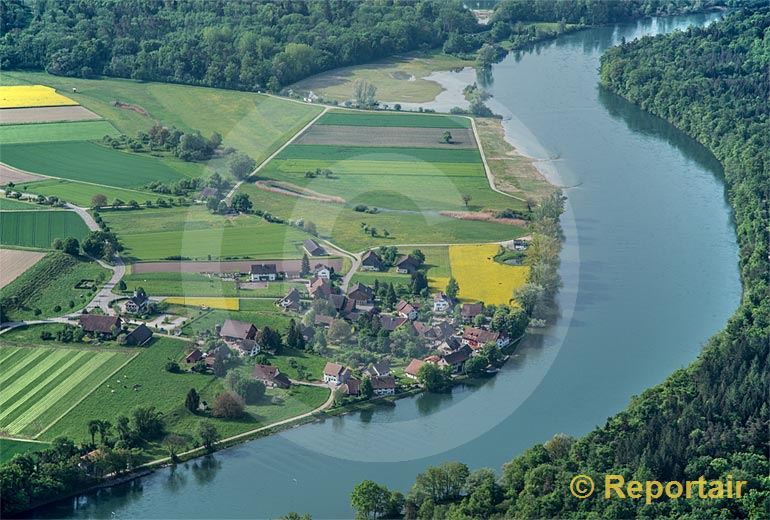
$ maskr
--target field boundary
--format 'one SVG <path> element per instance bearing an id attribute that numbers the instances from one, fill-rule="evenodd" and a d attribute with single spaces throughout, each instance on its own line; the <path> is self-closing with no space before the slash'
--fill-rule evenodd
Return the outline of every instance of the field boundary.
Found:
<path id="1" fill-rule="evenodd" d="M 137 357 L 142 352 L 138 351 L 131 356 L 122 364 L 97 384 L 80 399 L 78 400 L 69 408 L 38 433 L 31 438 L 36 441 L 40 436 L 51 428 L 68 414 L 83 401 L 116 374 Z M 43 440 L 38 442 L 44 442 Z"/>

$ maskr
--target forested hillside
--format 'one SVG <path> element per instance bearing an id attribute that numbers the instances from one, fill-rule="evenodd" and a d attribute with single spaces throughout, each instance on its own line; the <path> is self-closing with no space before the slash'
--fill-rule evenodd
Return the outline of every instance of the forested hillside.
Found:
<path id="1" fill-rule="evenodd" d="M 673 123 L 708 147 L 723 164 L 728 197 L 734 210 L 740 251 L 740 269 L 744 292 L 741 305 L 724 330 L 711 340 L 695 363 L 674 373 L 667 381 L 634 399 L 628 408 L 580 440 L 559 436 L 520 455 L 505 466 L 500 479 L 484 471 L 469 474 L 458 465 L 430 469 L 420 476 L 403 505 L 407 518 L 470 518 L 502 516 L 516 518 L 767 518 L 770 507 L 768 444 L 770 373 L 770 263 L 768 256 L 770 181 L 770 11 L 766 7 L 755 13 L 735 13 L 709 27 L 643 39 L 611 49 L 602 59 L 601 80 L 606 87 Z M 643 500 L 606 500 L 601 498 L 603 474 L 623 474 L 628 479 L 677 480 L 732 477 L 748 481 L 749 493 L 740 500 L 666 499 L 646 505 Z M 582 473 L 592 476 L 597 484 L 595 496 L 582 502 L 568 493 L 571 478 Z M 397 502 L 392 496 L 380 493 L 387 509 Z M 434 482 L 449 482 L 436 495 Z M 358 487 L 352 499 L 361 498 L 362 487 Z"/>
<path id="2" fill-rule="evenodd" d="M 44 69 L 58 75 L 89 77 L 100 75 L 251 90 L 269 88 L 273 90 L 323 70 L 371 61 L 400 52 L 440 46 L 451 31 L 472 32 L 479 28 L 472 14 L 458 1 L 386 2 L 346 0 L 286 0 L 271 2 L 238 2 L 223 0 L 150 1 L 134 0 L 97 0 L 85 2 L 70 0 L 0 0 L 0 64 L 2 68 Z"/>

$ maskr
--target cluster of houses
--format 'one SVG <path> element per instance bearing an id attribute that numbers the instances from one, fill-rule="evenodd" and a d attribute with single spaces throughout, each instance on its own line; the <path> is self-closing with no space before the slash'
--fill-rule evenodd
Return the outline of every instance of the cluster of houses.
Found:
<path id="1" fill-rule="evenodd" d="M 112 340 L 116 338 L 121 334 L 125 333 L 124 344 L 131 346 L 142 346 L 147 344 L 153 337 L 153 333 L 151 329 L 144 324 L 139 325 L 129 332 L 127 329 L 129 323 L 123 321 L 119 316 L 114 316 L 91 314 L 83 314 L 79 316 L 79 326 L 86 334 L 96 339 L 105 340 Z"/>
<path id="2" fill-rule="evenodd" d="M 348 367 L 335 363 L 329 362 L 324 366 L 323 379 L 326 384 L 336 386 L 341 390 L 344 395 L 355 397 L 361 395 L 361 387 L 363 380 L 353 376 L 351 371 Z M 394 395 L 396 391 L 396 381 L 394 376 L 390 372 L 390 366 L 388 362 L 384 361 L 379 363 L 376 363 L 363 371 L 363 379 L 368 379 L 371 383 L 374 396 L 379 397 Z"/>

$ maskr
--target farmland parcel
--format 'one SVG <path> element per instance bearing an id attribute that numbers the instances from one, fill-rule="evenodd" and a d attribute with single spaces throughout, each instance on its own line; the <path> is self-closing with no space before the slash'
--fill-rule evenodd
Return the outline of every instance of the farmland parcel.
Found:
<path id="1" fill-rule="evenodd" d="M 101 120 L 97 121 L 67 122 L 8 125 L 0 125 L 0 141 L 5 145 L 23 143 L 34 143 L 68 141 L 85 141 L 102 139 L 105 135 L 114 136 L 118 134 L 114 127 L 109 122 Z M 1 157 L 5 158 L 5 149 Z"/>
<path id="2" fill-rule="evenodd" d="M 0 245 L 8 246 L 10 245 L 45 249 L 49 249 L 54 239 L 59 238 L 74 237 L 80 240 L 86 236 L 88 229 L 84 222 L 76 213 L 69 211 L 3 211 L 0 215 Z"/>
<path id="3" fill-rule="evenodd" d="M 69 105 L 77 105 L 78 103 L 67 97 L 57 93 L 53 88 L 42 85 L 25 85 L 21 86 L 4 86 L 0 87 L 0 109 L 9 108 L 34 107 L 56 106 Z"/>
<path id="4" fill-rule="evenodd" d="M 449 247 L 449 255 L 452 275 L 458 282 L 460 288 L 459 297 L 467 301 L 482 301 L 488 304 L 509 304 L 513 297 L 513 291 L 526 283 L 529 270 L 528 266 L 510 266 L 501 264 L 495 261 L 494 256 L 499 252 L 499 246 L 495 244 L 483 245 L 453 245 Z"/>

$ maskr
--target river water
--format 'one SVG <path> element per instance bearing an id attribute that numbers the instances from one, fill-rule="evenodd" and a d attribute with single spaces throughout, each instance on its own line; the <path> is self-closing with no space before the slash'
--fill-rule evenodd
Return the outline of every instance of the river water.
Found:
<path id="1" fill-rule="evenodd" d="M 493 109 L 505 115 L 507 135 L 525 153 L 547 161 L 540 163 L 564 187 L 570 203 L 562 221 L 566 237 L 561 272 L 565 284 L 558 301 L 562 315 L 553 327 L 527 339 L 497 377 L 478 388 L 457 388 L 451 396 L 422 395 L 380 408 L 300 427 L 133 481 L 35 511 L 37 517 L 162 518 L 276 518 L 289 511 L 310 512 L 314 518 L 350 518 L 349 493 L 356 482 L 369 478 L 404 491 L 426 466 L 452 460 L 496 468 L 533 444 L 560 432 L 579 435 L 589 431 L 623 408 L 632 397 L 693 360 L 706 340 L 723 326 L 740 298 L 734 230 L 721 179 L 721 166 L 707 151 L 668 124 L 601 90 L 597 83 L 598 58 L 605 49 L 621 40 L 707 23 L 720 15 L 713 14 L 640 21 L 634 24 L 586 30 L 509 56 L 492 70 Z"/>

